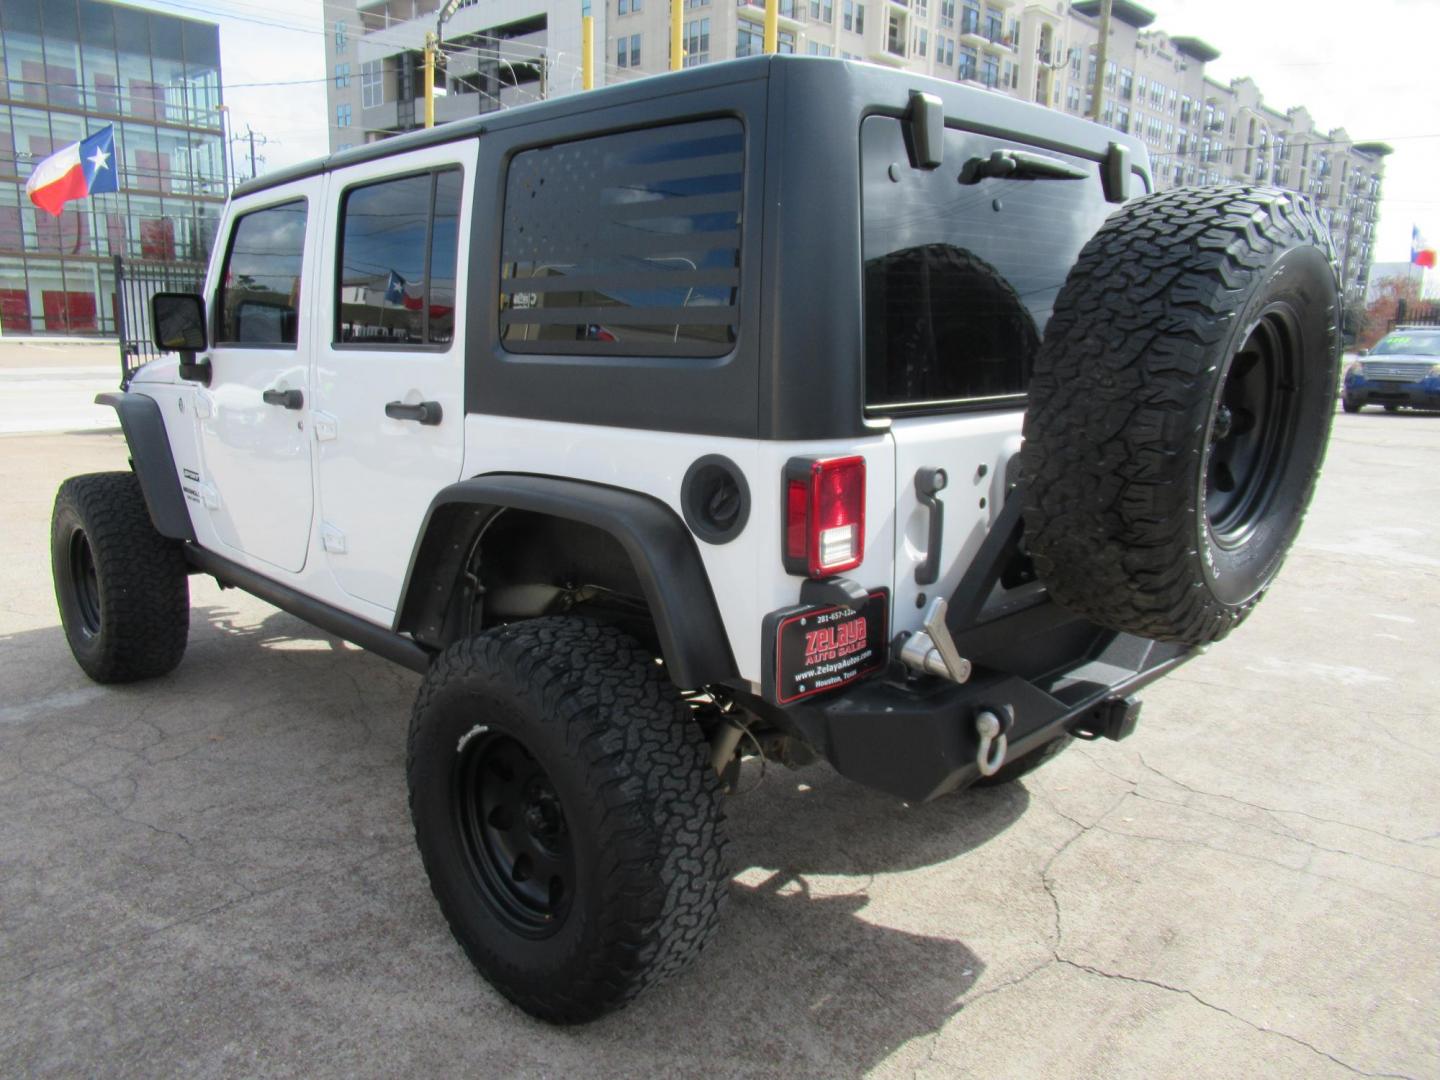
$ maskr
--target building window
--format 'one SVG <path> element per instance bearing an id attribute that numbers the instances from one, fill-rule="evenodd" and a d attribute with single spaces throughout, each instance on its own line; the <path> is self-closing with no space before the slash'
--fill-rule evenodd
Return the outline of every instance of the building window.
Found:
<path id="1" fill-rule="evenodd" d="M 337 64 L 335 68 L 335 85 L 337 89 L 347 88 L 350 84 L 350 66 L 348 62 Z"/>
<path id="2" fill-rule="evenodd" d="M 620 68 L 628 68 L 628 38 L 622 37 L 616 41 L 616 66 Z"/>
<path id="3" fill-rule="evenodd" d="M 1081 53 L 1079 49 L 1072 49 L 1070 53 L 1071 71 L 1072 78 L 1079 79 L 1081 72 Z"/>
<path id="4" fill-rule="evenodd" d="M 1130 101 L 1133 97 L 1134 83 L 1134 75 L 1131 69 L 1126 68 L 1120 70 L 1119 93 L 1122 100 Z"/>
<path id="5" fill-rule="evenodd" d="M 457 237 L 461 187 L 458 168 L 432 173 L 413 175 L 354 188 L 345 193 L 341 216 L 340 272 L 336 280 L 334 342 L 395 345 L 444 344 L 453 339 Z"/>
<path id="6" fill-rule="evenodd" d="M 854 32 L 854 0 L 843 0 L 842 7 L 842 25 L 844 30 Z"/>
<path id="7" fill-rule="evenodd" d="M 834 55 L 833 47 L 829 45 L 822 45 L 813 41 L 808 43 L 808 53 L 813 56 L 830 57 Z"/>
<path id="8" fill-rule="evenodd" d="M 960 50 L 958 73 L 958 78 L 974 80 L 978 77 L 978 53 L 973 47 L 963 46 Z M 947 38 L 945 44 L 948 55 L 953 56 L 951 42 Z"/>
<path id="9" fill-rule="evenodd" d="M 342 103 L 337 105 L 336 110 L 336 127 L 347 127 L 351 125 L 352 117 L 352 106 L 348 103 Z"/>
<path id="10" fill-rule="evenodd" d="M 366 61 L 362 66 L 361 75 L 362 107 L 369 108 L 379 106 L 383 101 L 383 60 Z"/>
<path id="11" fill-rule="evenodd" d="M 624 15 L 628 13 L 639 13 L 642 9 L 642 0 L 618 0 L 617 10 L 617 14 Z"/>
<path id="12" fill-rule="evenodd" d="M 684 66 L 689 67 L 707 63 L 709 58 L 711 20 L 707 17 L 690 21 L 685 24 L 685 49 Z"/>
<path id="13" fill-rule="evenodd" d="M 918 29 L 917 40 L 917 54 L 922 58 L 927 56 L 928 42 L 928 30 L 924 27 Z"/>
<path id="14" fill-rule="evenodd" d="M 641 62 L 641 34 L 638 33 L 630 36 L 630 65 L 632 68 L 639 67 Z"/>
<path id="15" fill-rule="evenodd" d="M 1003 36 L 1002 31 L 1003 17 L 1000 10 L 993 8 L 986 8 L 985 37 L 992 42 L 1000 42 Z"/>
<path id="16" fill-rule="evenodd" d="M 337 54 L 343 54 L 346 50 L 348 34 L 348 28 L 345 20 L 336 20 L 334 27 L 335 46 Z"/>

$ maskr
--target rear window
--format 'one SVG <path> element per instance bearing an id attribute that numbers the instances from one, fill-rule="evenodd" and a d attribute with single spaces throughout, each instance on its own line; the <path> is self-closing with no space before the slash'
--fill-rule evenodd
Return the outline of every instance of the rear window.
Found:
<path id="1" fill-rule="evenodd" d="M 1116 206 L 1105 202 L 1097 163 L 986 136 L 946 129 L 943 165 L 930 171 L 910 168 L 901 120 L 872 115 L 862 125 L 862 168 L 867 407 L 878 412 L 932 411 L 985 404 L 1008 406 L 1022 403 L 1035 354 L 1058 292 L 1081 249 Z M 958 180 L 966 163 L 1008 149 L 1037 154 L 1086 173 L 1083 179 L 987 177 L 968 184 Z"/>
<path id="2" fill-rule="evenodd" d="M 512 160 L 507 174 L 501 277 L 500 320 L 503 345 L 510 352 L 712 358 L 732 351 L 737 333 L 743 167 L 743 127 L 737 119 L 718 119 L 619 133 L 521 152 Z"/>

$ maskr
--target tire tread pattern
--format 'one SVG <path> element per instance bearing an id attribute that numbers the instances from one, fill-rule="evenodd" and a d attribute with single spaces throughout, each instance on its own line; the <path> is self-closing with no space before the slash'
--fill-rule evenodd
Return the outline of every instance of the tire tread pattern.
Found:
<path id="1" fill-rule="evenodd" d="M 1056 301 L 1036 363 L 1025 422 L 1022 469 L 1026 542 L 1039 575 L 1057 602 L 1107 627 L 1154 639 L 1200 644 L 1219 640 L 1248 615 L 1259 595 L 1242 604 L 1225 604 L 1200 585 L 1203 573 L 1194 527 L 1199 458 L 1192 448 L 1203 438 L 1217 360 L 1233 332 L 1237 305 L 1283 247 L 1312 244 L 1336 263 L 1330 237 L 1307 200 L 1279 188 L 1231 186 L 1179 189 L 1138 199 L 1112 215 L 1082 251 Z"/>
<path id="2" fill-rule="evenodd" d="M 518 622 L 455 643 L 436 659 L 417 696 L 408 745 L 407 769 L 412 778 L 411 809 L 431 886 L 454 935 L 475 964 L 501 992 L 532 1015 L 559 1023 L 582 1022 L 617 1008 L 692 964 L 716 932 L 729 883 L 721 784 L 709 763 L 708 748 L 687 706 L 650 653 L 620 629 L 587 619 L 561 616 Z M 595 814 L 602 834 L 600 923 L 587 938 L 584 957 L 563 985 L 541 985 L 531 972 L 498 968 L 476 931 L 474 905 L 446 885 L 448 870 L 421 833 L 424 826 L 416 810 L 416 758 L 427 717 L 445 695 L 468 692 L 490 687 L 526 703 L 528 719 L 554 727 L 596 801 L 584 811 Z"/>
<path id="3" fill-rule="evenodd" d="M 154 528 L 137 476 L 129 471 L 80 475 L 66 480 L 58 490 L 52 518 L 52 567 L 65 633 L 78 662 L 91 678 L 100 683 L 123 683 L 161 676 L 173 670 L 183 658 L 188 638 L 190 604 L 186 563 L 179 544 L 160 535 Z M 100 599 L 100 632 L 92 640 L 76 642 L 81 629 L 67 622 L 64 590 L 68 590 L 68 524 L 74 521 L 85 531 L 96 567 Z"/>

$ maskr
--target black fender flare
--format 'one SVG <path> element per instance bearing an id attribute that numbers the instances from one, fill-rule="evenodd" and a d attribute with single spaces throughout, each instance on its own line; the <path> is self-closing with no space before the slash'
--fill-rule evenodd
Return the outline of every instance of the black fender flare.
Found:
<path id="1" fill-rule="evenodd" d="M 669 677 L 684 690 L 737 679 L 738 673 L 720 612 L 694 538 L 678 514 L 661 500 L 635 491 L 570 479 L 528 474 L 486 474 L 449 485 L 433 498 L 410 560 L 394 628 L 423 640 L 439 631 L 436 601 L 450 594 L 468 551 L 455 541 L 458 526 L 480 527 L 503 509 L 523 510 L 590 525 L 611 535 L 628 555 L 650 609 Z"/>
<path id="2" fill-rule="evenodd" d="M 168 538 L 193 543 L 196 538 L 158 402 L 148 396 L 133 392 L 110 392 L 97 395 L 94 402 L 116 409 L 129 450 L 133 469 L 138 478 L 151 520 L 158 532 Z"/>

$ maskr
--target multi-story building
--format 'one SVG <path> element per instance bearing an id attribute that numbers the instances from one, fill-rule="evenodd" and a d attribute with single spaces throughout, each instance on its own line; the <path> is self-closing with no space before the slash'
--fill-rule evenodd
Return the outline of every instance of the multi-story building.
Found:
<path id="1" fill-rule="evenodd" d="M 443 28 L 443 63 L 436 72 L 435 122 L 442 122 L 580 90 L 581 4 L 572 0 L 462 0 Z M 440 0 L 325 0 L 330 148 L 336 150 L 418 127 L 423 123 L 423 59 L 426 33 L 436 30 Z M 603 27 L 604 17 L 597 0 L 596 21 Z"/>
<path id="2" fill-rule="evenodd" d="M 114 256 L 202 262 L 207 257 L 226 192 L 218 28 L 213 24 L 96 0 L 5 0 L 0 32 L 5 81 L 0 87 L 0 333 L 115 333 Z M 55 150 L 108 126 L 114 125 L 119 190 L 67 204 L 58 218 L 30 205 L 23 189 L 34 165 Z"/>
<path id="3" fill-rule="evenodd" d="M 1252 79 L 1219 84 L 1204 72 L 1220 51 L 1198 38 L 1153 29 L 1154 14 L 1132 0 L 1113 0 L 1098 120 L 1146 142 L 1158 188 L 1215 183 L 1272 183 L 1315 197 L 1341 251 L 1347 288 L 1364 290 L 1387 146 L 1351 143 L 1343 130 L 1318 131 L 1303 107 L 1280 113 L 1265 105 Z M 861 60 L 977 85 L 1078 115 L 1092 115 L 1100 32 L 1100 0 L 779 0 L 779 52 Z M 439 120 L 577 90 L 580 5 L 552 0 L 464 0 L 443 35 L 458 47 L 442 83 L 449 93 L 436 105 Z M 327 58 L 331 69 L 331 147 L 336 148 L 419 125 L 419 65 L 425 30 L 435 28 L 435 0 L 328 0 Z M 594 0 L 597 86 L 662 72 L 670 67 L 670 0 Z M 763 52 L 764 0 L 683 0 L 683 64 L 690 66 Z"/>

